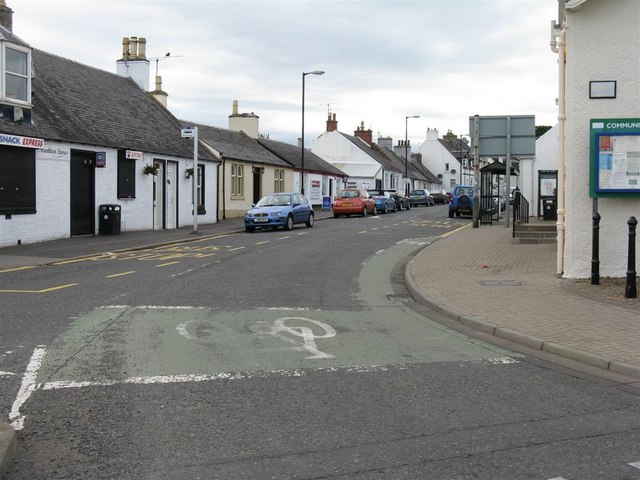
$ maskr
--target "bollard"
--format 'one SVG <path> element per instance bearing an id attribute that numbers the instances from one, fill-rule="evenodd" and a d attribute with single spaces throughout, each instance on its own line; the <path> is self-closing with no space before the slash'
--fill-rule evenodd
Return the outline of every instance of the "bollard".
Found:
<path id="1" fill-rule="evenodd" d="M 627 270 L 627 279 L 625 291 L 625 298 L 637 298 L 637 294 L 635 260 L 635 250 L 636 230 L 637 222 L 636 218 L 633 216 L 629 218 L 627 223 L 629 227 L 628 263 Z"/>
<path id="2" fill-rule="evenodd" d="M 599 264 L 599 223 L 601 218 L 600 214 L 596 212 L 592 218 L 593 222 L 592 247 L 591 277 L 591 285 L 600 285 Z"/>

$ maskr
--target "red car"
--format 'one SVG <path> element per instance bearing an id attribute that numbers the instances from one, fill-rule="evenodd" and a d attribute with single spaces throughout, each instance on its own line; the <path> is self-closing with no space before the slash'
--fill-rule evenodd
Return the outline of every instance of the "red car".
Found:
<path id="1" fill-rule="evenodd" d="M 354 189 L 346 189 L 338 192 L 337 196 L 334 198 L 333 209 L 334 218 L 337 218 L 341 215 L 360 215 L 365 216 L 369 214 L 377 215 L 377 210 L 375 200 L 370 196 L 366 190 Z"/>

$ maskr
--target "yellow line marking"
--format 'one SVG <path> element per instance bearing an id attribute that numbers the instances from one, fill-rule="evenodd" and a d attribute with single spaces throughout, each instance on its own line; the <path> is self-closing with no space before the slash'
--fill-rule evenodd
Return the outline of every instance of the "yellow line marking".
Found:
<path id="1" fill-rule="evenodd" d="M 39 290 L 0 290 L 0 293 L 46 293 L 71 287 L 78 285 L 77 283 L 72 283 L 74 284 L 70 284 Z"/>
<path id="2" fill-rule="evenodd" d="M 4 270 L 0 270 L 0 273 L 5 273 L 18 271 L 30 269 L 37 268 L 37 266 L 24 266 L 20 267 L 12 268 Z"/>
<path id="3" fill-rule="evenodd" d="M 268 243 L 270 243 L 270 241 L 268 240 L 264 241 L 258 242 L 254 245 L 260 245 Z"/>
<path id="4" fill-rule="evenodd" d="M 240 247 L 233 248 L 228 250 L 229 252 L 239 250 L 247 248 L 243 246 L 242 246 Z"/>
<path id="5" fill-rule="evenodd" d="M 137 272 L 133 271 L 126 271 L 128 272 L 117 273 L 119 274 L 114 274 L 106 276 L 106 278 L 114 278 L 118 277 L 133 274 Z"/>
<path id="6" fill-rule="evenodd" d="M 170 262 L 162 264 L 156 265 L 156 267 L 163 267 L 175 264 L 180 263 L 179 261 L 172 261 L 174 262 Z"/>
<path id="7" fill-rule="evenodd" d="M 459 231 L 472 225 L 473 224 L 469 224 L 465 225 L 456 229 L 446 233 L 440 236 L 441 238 L 447 237 Z"/>

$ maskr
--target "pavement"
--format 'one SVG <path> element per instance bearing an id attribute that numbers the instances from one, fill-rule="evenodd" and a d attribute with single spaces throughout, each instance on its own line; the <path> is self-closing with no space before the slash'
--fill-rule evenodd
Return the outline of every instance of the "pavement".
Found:
<path id="1" fill-rule="evenodd" d="M 534 353 L 564 359 L 579 365 L 604 370 L 631 383 L 640 381 L 640 299 L 624 299 L 625 279 L 602 278 L 599 285 L 591 285 L 589 280 L 569 280 L 556 276 L 556 244 L 520 244 L 512 242 L 511 229 L 500 223 L 473 229 L 471 224 L 446 234 L 419 252 L 408 263 L 405 270 L 406 285 L 413 298 L 464 329 L 469 329 Z M 196 234 L 191 227 L 172 230 L 128 232 L 113 236 L 96 236 L 76 237 L 32 244 L 0 248 L 0 272 L 36 265 L 43 265 L 61 260 L 191 241 L 244 230 L 242 218 L 225 219 L 213 225 L 200 225 Z M 0 423 L 0 477 L 16 447 L 16 436 L 10 426 Z M 316 220 L 331 217 L 331 212 L 316 211 Z"/>

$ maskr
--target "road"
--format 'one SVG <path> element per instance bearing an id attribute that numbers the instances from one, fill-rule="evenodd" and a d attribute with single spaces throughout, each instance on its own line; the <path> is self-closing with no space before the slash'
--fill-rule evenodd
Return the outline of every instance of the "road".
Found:
<path id="1" fill-rule="evenodd" d="M 412 255 L 467 223 L 469 219 L 448 219 L 445 206 L 437 206 L 372 217 L 323 220 L 311 228 L 233 234 L 156 249 L 106 255 L 1 274 L 0 405 L 19 433 L 20 447 L 7 479 L 66 478 L 173 479 L 299 478 L 372 479 L 640 479 L 638 391 L 563 369 L 468 337 L 437 322 L 410 299 L 403 285 L 403 267 Z"/>

